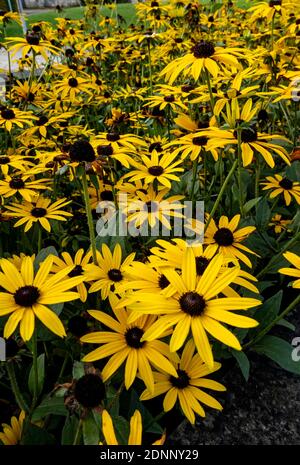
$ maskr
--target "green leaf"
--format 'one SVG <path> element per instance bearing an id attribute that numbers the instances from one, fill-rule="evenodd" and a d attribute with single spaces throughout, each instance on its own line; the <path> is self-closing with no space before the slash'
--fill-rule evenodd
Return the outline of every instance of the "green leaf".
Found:
<path id="1" fill-rule="evenodd" d="M 33 412 L 32 421 L 38 421 L 46 416 L 50 414 L 65 416 L 67 415 L 67 411 L 65 406 L 64 403 L 64 399 L 61 397 L 51 397 L 53 398 L 46 397 L 42 402 Z"/>
<path id="2" fill-rule="evenodd" d="M 267 200 L 264 198 L 262 198 L 257 205 L 256 210 L 256 225 L 258 229 L 263 231 L 267 228 L 270 221 L 271 215 L 271 211 L 268 204 Z"/>
<path id="3" fill-rule="evenodd" d="M 41 354 L 37 359 L 37 366 L 38 378 L 37 389 L 37 393 L 38 397 L 41 394 L 43 387 L 45 376 L 45 354 Z M 33 363 L 29 374 L 28 383 L 29 392 L 30 391 L 32 395 L 34 392 L 35 379 L 34 378 L 34 370 Z"/>
<path id="4" fill-rule="evenodd" d="M 31 423 L 26 423 L 23 432 L 23 434 L 21 442 L 22 445 L 46 445 L 55 444 L 55 439 L 53 435 L 49 434 L 46 430 L 35 425 Z"/>
<path id="5" fill-rule="evenodd" d="M 246 381 L 247 382 L 249 378 L 250 368 L 250 364 L 249 360 L 247 356 L 244 352 L 240 351 L 232 350 L 232 354 L 237 361 L 242 373 L 244 378 Z"/>
<path id="6" fill-rule="evenodd" d="M 62 442 L 61 440 L 62 445 L 73 445 L 74 440 L 77 430 L 79 421 L 77 417 L 74 415 L 68 415 L 65 422 L 62 432 Z"/>
<path id="7" fill-rule="evenodd" d="M 73 368 L 73 379 L 75 379 L 77 380 L 83 376 L 84 376 L 85 372 L 84 367 L 84 363 L 79 361 L 74 361 Z"/>
<path id="8" fill-rule="evenodd" d="M 295 331 L 296 329 L 295 325 L 284 319 L 282 319 L 276 323 L 278 324 L 276 325 L 279 325 L 287 328 L 288 329 L 292 330 L 290 331 Z"/>
<path id="9" fill-rule="evenodd" d="M 126 445 L 128 444 L 129 432 L 130 430 L 128 421 L 126 421 L 124 417 L 118 416 L 111 416 L 113 422 L 115 434 L 119 444 L 122 445 Z"/>
<path id="10" fill-rule="evenodd" d="M 288 371 L 300 375 L 300 361 L 293 361 L 292 356 L 293 348 L 290 343 L 280 338 L 275 336 L 267 335 L 261 340 L 252 347 L 257 353 L 262 354 L 268 357 L 279 365 L 279 366 Z"/>
<path id="11" fill-rule="evenodd" d="M 83 422 L 82 428 L 83 434 L 83 440 L 85 445 L 97 445 L 99 444 L 100 436 L 100 429 L 99 425 L 101 425 L 101 420 L 100 415 L 95 412 L 91 411 L 90 410 L 88 414 L 86 417 Z M 97 420 L 96 415 L 100 418 L 100 422 Z"/>
<path id="12" fill-rule="evenodd" d="M 281 290 L 265 301 L 254 313 L 253 318 L 259 322 L 259 326 L 249 331 L 249 335 L 252 339 L 257 334 L 267 327 L 277 316 L 280 310 L 283 293 L 283 291 Z"/>
<path id="13" fill-rule="evenodd" d="M 136 391 L 132 389 L 130 396 L 128 413 L 129 417 L 133 415 L 136 409 L 140 411 L 142 417 L 143 425 L 143 431 L 156 434 L 162 434 L 163 430 L 159 424 L 155 421 L 153 416 L 140 400 L 138 395 Z"/>
<path id="14" fill-rule="evenodd" d="M 244 208 L 243 206 L 244 212 L 246 214 L 255 206 L 256 206 L 259 201 L 260 201 L 261 197 L 256 197 L 258 198 L 254 198 L 245 203 Z"/>
<path id="15" fill-rule="evenodd" d="M 37 271 L 38 270 L 40 265 L 49 255 L 53 255 L 58 256 L 58 253 L 54 246 L 49 246 L 49 247 L 41 249 L 41 250 L 37 255 L 35 259 L 34 264 L 35 271 Z"/>

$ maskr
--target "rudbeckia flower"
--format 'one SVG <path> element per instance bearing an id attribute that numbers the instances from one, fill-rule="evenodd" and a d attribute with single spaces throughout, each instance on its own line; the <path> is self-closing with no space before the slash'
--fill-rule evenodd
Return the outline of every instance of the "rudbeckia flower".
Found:
<path id="1" fill-rule="evenodd" d="M 0 268 L 3 270 L 0 273 L 0 285 L 5 291 L 0 293 L 0 316 L 10 315 L 4 327 L 4 337 L 9 338 L 20 322 L 20 335 L 25 342 L 30 340 L 34 331 L 35 325 L 35 318 L 37 318 L 52 332 L 63 338 L 66 335 L 64 327 L 61 321 L 54 311 L 47 306 L 49 305 L 71 301 L 78 299 L 78 294 L 69 290 L 82 281 L 82 277 L 65 278 L 71 270 L 72 272 L 72 266 L 63 270 L 52 276 L 49 276 L 53 263 L 53 257 L 49 256 L 40 266 L 35 276 L 33 263 L 31 257 L 25 256 L 22 261 L 21 269 L 19 270 L 7 259 L 0 259 Z"/>
<path id="2" fill-rule="evenodd" d="M 284 199 L 287 206 L 289 206 L 293 197 L 300 206 L 300 183 L 296 181 L 293 181 L 286 177 L 282 177 L 281 175 L 275 173 L 275 176 L 267 176 L 266 178 L 267 182 L 263 182 L 260 184 L 264 185 L 263 190 L 274 189 L 270 194 L 270 198 L 274 198 L 281 194 L 283 194 Z"/>
<path id="3" fill-rule="evenodd" d="M 208 245 L 208 250 L 214 251 L 214 253 L 218 250 L 225 258 L 236 258 L 245 263 L 248 267 L 252 267 L 251 261 L 249 259 L 242 251 L 252 254 L 257 255 L 256 253 L 252 251 L 241 243 L 243 241 L 256 229 L 254 226 L 248 226 L 237 230 L 240 219 L 240 215 L 236 215 L 230 220 L 225 216 L 221 217 L 217 226 L 213 218 L 210 222 L 206 231 L 204 239 L 204 243 Z"/>
<path id="4" fill-rule="evenodd" d="M 0 439 L 4 445 L 15 445 L 19 444 L 21 439 L 23 427 L 23 423 L 25 418 L 25 412 L 21 411 L 18 418 L 14 416 L 11 419 L 11 423 L 10 425 L 2 423 L 3 432 L 0 432 Z"/>
<path id="5" fill-rule="evenodd" d="M 59 53 L 59 49 L 48 41 L 42 39 L 40 34 L 33 31 L 28 31 L 25 38 L 21 37 L 8 37 L 5 42 L 10 45 L 8 49 L 14 57 L 18 52 L 22 51 L 22 57 L 24 58 L 32 52 L 36 55 L 42 55 L 45 60 L 49 58 L 48 54 L 53 54 L 57 55 Z"/>
<path id="6" fill-rule="evenodd" d="M 74 216 L 70 213 L 60 209 L 71 203 L 71 201 L 67 201 L 67 199 L 61 199 L 51 204 L 51 199 L 40 196 L 37 198 L 33 198 L 31 202 L 26 201 L 21 204 L 14 203 L 10 205 L 6 205 L 6 209 L 11 211 L 6 214 L 14 218 L 21 218 L 14 224 L 14 228 L 25 224 L 24 232 L 29 231 L 34 223 L 39 223 L 46 231 L 50 232 L 51 230 L 50 220 L 66 221 L 68 217 Z"/>
<path id="7" fill-rule="evenodd" d="M 135 168 L 121 178 L 123 179 L 130 178 L 130 181 L 144 180 L 147 185 L 156 181 L 166 187 L 171 188 L 171 180 L 179 181 L 179 177 L 174 174 L 175 173 L 184 171 L 183 167 L 177 167 L 183 162 L 180 160 L 175 161 L 176 157 L 171 153 L 158 153 L 155 149 L 148 156 L 141 154 L 141 162 L 131 160 L 131 165 Z"/>
<path id="8" fill-rule="evenodd" d="M 287 252 L 283 254 L 284 258 L 292 264 L 295 268 L 282 268 L 278 270 L 279 273 L 293 277 L 299 278 L 292 282 L 292 287 L 300 289 L 300 257 L 294 253 L 290 252 Z"/>
<path id="9" fill-rule="evenodd" d="M 289 141 L 283 136 L 276 134 L 270 135 L 272 134 L 259 133 L 255 127 L 241 128 L 241 151 L 243 164 L 244 168 L 252 162 L 255 151 L 262 155 L 266 163 L 272 168 L 275 166 L 275 162 L 273 158 L 272 153 L 279 155 L 289 166 L 290 164 L 289 154 L 283 146 L 275 143 L 276 140 L 288 143 Z M 237 130 L 228 130 L 215 128 L 211 128 L 207 133 L 209 140 L 208 147 L 211 151 L 212 148 L 219 148 L 224 147 L 230 144 L 239 144 Z M 205 130 L 202 135 L 206 135 Z"/>
<path id="10" fill-rule="evenodd" d="M 91 264 L 87 266 L 87 270 L 86 279 L 93 282 L 89 290 L 90 293 L 101 290 L 101 295 L 102 299 L 106 299 L 113 290 L 117 293 L 120 286 L 122 286 L 127 280 L 127 273 L 126 275 L 127 268 L 133 261 L 136 253 L 131 253 L 122 263 L 122 250 L 120 244 L 117 243 L 112 254 L 110 250 L 106 244 L 102 244 L 102 253 L 97 251 L 97 261 L 98 265 Z"/>
<path id="11" fill-rule="evenodd" d="M 24 111 L 14 108 L 13 109 L 9 108 L 3 108 L 0 112 L 0 128 L 1 126 L 10 132 L 14 125 L 22 129 L 26 125 L 33 125 L 34 121 L 39 119 L 33 115 L 31 111 Z"/>
<path id="12" fill-rule="evenodd" d="M 90 251 L 84 255 L 84 251 L 81 247 L 76 253 L 74 259 L 71 256 L 68 252 L 62 252 L 61 258 L 55 256 L 53 259 L 53 265 L 52 272 L 56 273 L 72 266 L 71 270 L 68 274 L 69 277 L 82 276 L 83 278 L 83 282 L 80 282 L 77 286 L 77 291 L 79 295 L 82 302 L 85 302 L 87 299 L 87 291 L 84 282 L 86 266 L 90 263 L 92 255 Z"/>
<path id="13" fill-rule="evenodd" d="M 153 327 L 156 316 L 142 316 L 136 319 L 134 323 L 130 324 L 128 320 L 130 313 L 123 309 L 117 311 L 118 298 L 111 295 L 110 300 L 111 306 L 114 314 L 114 318 L 104 312 L 95 310 L 89 310 L 88 313 L 112 331 L 103 331 L 93 332 L 82 337 L 81 342 L 87 343 L 102 344 L 102 346 L 92 351 L 83 358 L 83 362 L 91 362 L 105 358 L 110 357 L 102 372 L 103 381 L 109 379 L 125 361 L 125 388 L 129 389 L 138 374 L 149 390 L 153 393 L 154 385 L 154 380 L 151 365 L 163 370 L 176 377 L 177 375 L 176 370 L 168 359 L 169 349 L 167 344 L 161 341 L 155 340 L 148 341 L 144 336 L 145 332 Z M 162 336 L 168 334 L 168 331 L 163 331 Z"/>
<path id="14" fill-rule="evenodd" d="M 226 391 L 226 389 L 222 384 L 205 377 L 220 369 L 221 364 L 216 362 L 210 367 L 204 364 L 197 352 L 194 356 L 195 346 L 192 340 L 189 340 L 185 346 L 181 358 L 176 354 L 172 360 L 178 376 L 175 378 L 166 373 L 154 373 L 155 382 L 153 394 L 146 389 L 139 398 L 143 401 L 149 400 L 160 395 L 165 394 L 163 405 L 164 411 L 167 412 L 173 409 L 178 400 L 179 404 L 186 418 L 193 424 L 195 423 L 195 413 L 205 418 L 205 413 L 202 404 L 218 410 L 223 410 L 222 406 L 216 399 L 202 389 L 209 389 L 215 391 Z"/>
<path id="15" fill-rule="evenodd" d="M 228 48 L 216 47 L 211 41 L 201 40 L 192 47 L 191 52 L 183 57 L 178 58 L 169 63 L 160 74 L 161 76 L 165 76 L 170 85 L 175 81 L 178 76 L 182 73 L 186 76 L 191 75 L 196 82 L 204 69 L 205 70 L 214 77 L 217 77 L 220 71 L 220 65 L 240 69 L 241 67 L 235 55 L 240 56 L 243 51 L 232 48 Z"/>
<path id="16" fill-rule="evenodd" d="M 122 208 L 122 212 L 126 215 L 126 220 L 129 224 L 133 224 L 137 228 L 145 226 L 152 228 L 159 227 L 159 223 L 171 231 L 171 225 L 170 221 L 172 217 L 184 218 L 184 215 L 178 210 L 183 210 L 184 206 L 178 201 L 183 200 L 184 196 L 178 195 L 167 198 L 165 197 L 169 190 L 168 188 L 163 189 L 156 193 L 151 185 L 147 189 L 147 194 L 142 191 L 137 191 L 136 198 L 132 200 L 128 200 L 127 204 Z"/>
<path id="17" fill-rule="evenodd" d="M 273 226 L 276 234 L 280 234 L 283 230 L 287 230 L 287 226 L 291 223 L 291 220 L 286 220 L 282 219 L 282 215 L 278 214 L 275 214 L 272 218 L 270 224 L 269 222 L 269 226 Z"/>
<path id="18" fill-rule="evenodd" d="M 10 176 L 8 175 L 4 180 L 0 180 L 0 193 L 4 198 L 8 198 L 13 196 L 18 192 L 26 201 L 31 202 L 32 198 L 36 195 L 39 190 L 44 190 L 51 189 L 47 185 L 50 179 L 40 179 L 32 180 L 32 175 L 27 173 L 27 174 L 14 175 Z"/>
<path id="19" fill-rule="evenodd" d="M 163 315 L 146 331 L 141 340 L 154 340 L 160 337 L 170 327 L 175 326 L 170 341 L 170 349 L 173 353 L 182 347 L 191 330 L 198 352 L 205 363 L 212 367 L 214 362 L 211 346 L 207 337 L 207 333 L 227 345 L 241 351 L 241 346 L 236 336 L 219 322 L 242 328 L 256 327 L 258 323 L 251 318 L 235 314 L 231 310 L 245 310 L 261 304 L 259 300 L 250 298 L 238 297 L 219 297 L 227 286 L 232 283 L 239 273 L 239 267 L 235 266 L 220 273 L 223 263 L 223 257 L 219 255 L 213 258 L 201 277 L 197 277 L 195 256 L 189 246 L 184 255 L 181 276 L 174 270 L 165 269 L 164 274 L 170 283 L 177 291 L 175 295 L 167 298 L 161 294 L 154 295 L 150 293 L 132 292 L 118 304 L 118 308 L 125 305 L 134 312 L 128 320 L 132 323 L 139 313 L 153 315 Z"/>

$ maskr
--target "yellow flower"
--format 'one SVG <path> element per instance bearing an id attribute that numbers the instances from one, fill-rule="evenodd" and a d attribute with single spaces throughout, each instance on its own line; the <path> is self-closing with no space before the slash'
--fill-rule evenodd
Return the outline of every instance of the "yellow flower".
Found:
<path id="1" fill-rule="evenodd" d="M 91 252 L 88 252 L 84 257 L 84 251 L 82 248 L 77 251 L 73 260 L 71 256 L 68 252 L 62 252 L 62 259 L 55 256 L 53 259 L 53 265 L 52 272 L 56 273 L 67 268 L 69 269 L 71 265 L 72 267 L 71 271 L 68 274 L 69 277 L 82 276 L 84 281 L 86 273 L 86 267 L 90 261 L 92 256 Z M 85 302 L 87 299 L 87 292 L 86 287 L 83 281 L 77 284 L 77 291 L 79 295 L 82 302 Z"/>
<path id="2" fill-rule="evenodd" d="M 270 194 L 270 198 L 274 198 L 281 194 L 283 194 L 286 206 L 289 206 L 293 197 L 300 206 L 300 182 L 293 181 L 286 177 L 282 177 L 280 174 L 275 174 L 275 177 L 271 176 L 266 177 L 267 182 L 263 182 L 260 184 L 264 185 L 263 190 L 274 189 Z"/>
<path id="3" fill-rule="evenodd" d="M 294 253 L 290 252 L 287 252 L 282 255 L 296 268 L 283 268 L 279 269 L 279 273 L 290 276 L 299 278 L 292 282 L 292 287 L 300 289 L 300 257 Z"/>
<path id="4" fill-rule="evenodd" d="M 25 417 L 25 412 L 21 411 L 18 418 L 17 419 L 14 415 L 11 419 L 11 423 L 10 425 L 6 424 L 2 424 L 3 432 L 0 432 L 0 439 L 3 443 L 5 445 L 15 445 L 19 444 L 21 439 L 22 433 L 23 424 Z"/>
<path id="5" fill-rule="evenodd" d="M 42 179 L 32 180 L 33 175 L 27 172 L 27 174 L 23 174 L 8 176 L 3 180 L 0 180 L 0 193 L 4 198 L 8 198 L 13 196 L 18 193 L 23 197 L 25 201 L 31 202 L 32 198 L 37 195 L 37 191 L 42 190 L 50 189 L 47 185 L 50 179 Z"/>
<path id="6" fill-rule="evenodd" d="M 143 401 L 151 399 L 162 394 L 166 394 L 164 398 L 163 407 L 165 412 L 172 410 L 178 400 L 181 408 L 187 419 L 193 424 L 195 423 L 195 413 L 205 418 L 205 412 L 201 404 L 204 404 L 212 408 L 219 410 L 223 409 L 222 405 L 210 395 L 203 391 L 202 388 L 217 391 L 225 391 L 226 389 L 223 385 L 210 379 L 204 377 L 220 369 L 221 364 L 216 362 L 209 368 L 203 362 L 198 354 L 194 354 L 195 346 L 192 340 L 189 340 L 185 346 L 181 359 L 175 354 L 173 358 L 173 364 L 176 369 L 178 377 L 174 377 L 164 373 L 154 373 L 155 381 L 154 392 L 152 393 L 146 389 L 139 398 Z"/>
<path id="7" fill-rule="evenodd" d="M 131 264 L 135 257 L 135 253 L 130 254 L 122 263 L 122 250 L 120 244 L 116 244 L 113 255 L 107 245 L 103 243 L 102 248 L 102 253 L 97 251 L 97 261 L 98 265 L 91 264 L 87 266 L 87 270 L 86 279 L 89 281 L 94 281 L 90 288 L 89 292 L 96 292 L 100 290 L 102 299 L 106 299 L 112 291 L 118 293 L 119 287 L 127 281 L 126 272 L 127 267 Z"/>
<path id="8" fill-rule="evenodd" d="M 20 335 L 24 341 L 30 341 L 35 327 L 35 319 L 36 317 L 51 331 L 61 337 L 66 335 L 64 327 L 62 323 L 54 311 L 47 306 L 74 300 L 78 298 L 78 293 L 69 291 L 71 289 L 82 281 L 81 277 L 66 278 L 67 274 L 72 271 L 72 266 L 68 267 L 54 275 L 49 277 L 50 272 L 53 264 L 53 256 L 48 256 L 45 261 L 41 264 L 35 276 L 34 273 L 34 266 L 31 257 L 25 256 L 22 261 L 20 270 L 7 259 L 0 259 L 0 268 L 3 270 L 0 273 L 0 285 L 5 291 L 0 293 L 0 316 L 11 315 L 4 326 L 4 337 L 9 338 L 20 322 Z"/>
<path id="9" fill-rule="evenodd" d="M 252 254 L 257 255 L 256 253 L 252 251 L 241 243 L 243 241 L 256 229 L 254 226 L 248 226 L 237 230 L 240 219 L 240 215 L 236 215 L 230 220 L 225 216 L 221 217 L 217 227 L 213 218 L 210 222 L 205 233 L 204 243 L 208 245 L 208 250 L 216 252 L 218 250 L 225 258 L 237 258 L 243 262 L 249 267 L 253 267 L 249 259 L 242 251 Z"/>
<path id="10" fill-rule="evenodd" d="M 214 362 L 211 347 L 206 332 L 225 344 L 237 350 L 241 350 L 240 344 L 236 336 L 219 322 L 242 328 L 256 327 L 258 323 L 251 318 L 235 314 L 231 310 L 247 309 L 262 304 L 258 299 L 238 297 L 219 297 L 219 293 L 224 293 L 224 289 L 239 275 L 239 267 L 235 266 L 220 272 L 223 264 L 223 257 L 219 255 L 213 258 L 201 277 L 197 276 L 195 255 L 189 246 L 185 252 L 182 265 L 182 272 L 180 276 L 175 270 L 165 269 L 164 274 L 170 283 L 176 290 L 176 294 L 167 298 L 161 294 L 154 295 L 150 293 L 133 292 L 120 302 L 119 307 L 126 305 L 134 312 L 129 319 L 131 323 L 139 313 L 153 315 L 163 315 L 146 331 L 141 340 L 152 341 L 161 336 L 163 332 L 175 325 L 170 341 L 170 349 L 173 353 L 182 347 L 191 329 L 198 352 L 205 363 L 212 367 Z"/>
<path id="11" fill-rule="evenodd" d="M 125 369 L 125 388 L 129 389 L 138 374 L 150 391 L 153 391 L 154 385 L 153 375 L 151 365 L 153 365 L 158 369 L 162 369 L 168 373 L 176 377 L 176 371 L 167 357 L 169 353 L 168 345 L 162 341 L 145 339 L 144 334 L 153 327 L 156 316 L 142 316 L 136 319 L 134 323 L 130 324 L 128 320 L 131 313 L 123 309 L 117 310 L 118 298 L 112 295 L 110 301 L 115 318 L 103 312 L 91 309 L 88 313 L 113 331 L 103 331 L 93 332 L 82 337 L 80 342 L 102 344 L 102 346 L 94 350 L 83 358 L 83 362 L 91 362 L 105 358 L 110 357 L 102 372 L 103 381 L 105 381 L 113 375 L 116 371 L 126 360 Z M 163 331 L 162 336 L 167 335 L 166 331 Z"/>
<path id="12" fill-rule="evenodd" d="M 3 126 L 6 130 L 10 132 L 14 125 L 20 128 L 24 128 L 24 124 L 29 125 L 33 125 L 34 121 L 38 119 L 37 117 L 33 115 L 31 111 L 23 111 L 15 108 L 13 109 L 9 108 L 5 108 L 0 110 L 0 127 Z"/>
<path id="13" fill-rule="evenodd" d="M 21 204 L 14 203 L 5 207 L 11 211 L 6 214 L 14 218 L 21 218 L 15 223 L 14 228 L 25 224 L 24 232 L 27 232 L 31 228 L 34 223 L 39 223 L 46 231 L 50 232 L 51 230 L 50 220 L 66 221 L 68 217 L 74 216 L 70 213 L 60 209 L 71 203 L 65 198 L 58 200 L 51 205 L 51 199 L 40 196 L 37 198 L 33 198 L 31 202 L 26 201 Z"/>

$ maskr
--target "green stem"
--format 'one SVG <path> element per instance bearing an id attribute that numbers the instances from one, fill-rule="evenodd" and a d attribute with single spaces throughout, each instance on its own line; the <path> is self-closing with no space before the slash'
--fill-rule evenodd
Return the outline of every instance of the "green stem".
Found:
<path id="1" fill-rule="evenodd" d="M 147 39 L 147 46 L 148 54 L 149 72 L 150 89 L 151 95 L 153 92 L 153 87 L 152 70 L 152 65 L 151 54 L 150 39 Z"/>
<path id="2" fill-rule="evenodd" d="M 87 179 L 86 174 L 84 166 L 83 168 L 82 181 L 83 193 L 85 204 L 87 219 L 88 223 L 89 233 L 92 251 L 93 261 L 96 265 L 97 263 L 96 246 L 94 228 L 92 214 L 89 198 L 88 189 Z"/>
<path id="3" fill-rule="evenodd" d="M 239 204 L 241 216 L 242 217 L 244 216 L 243 201 L 242 179 L 241 172 L 242 174 L 242 161 L 241 142 L 242 144 L 241 137 L 241 130 L 240 127 L 237 131 L 238 143 L 238 176 Z"/>
<path id="4" fill-rule="evenodd" d="M 210 76 L 210 75 L 206 68 L 205 70 L 205 74 L 206 82 L 208 87 L 210 99 L 210 103 L 211 107 L 212 115 L 214 115 L 214 107 L 215 103 L 211 85 Z"/>
<path id="5" fill-rule="evenodd" d="M 81 418 L 78 423 L 77 429 L 76 432 L 73 443 L 73 445 L 77 445 L 79 441 L 79 439 L 82 427 L 83 421 Z"/>
<path id="6" fill-rule="evenodd" d="M 26 412 L 28 412 L 29 408 L 22 395 L 19 389 L 19 387 L 16 378 L 14 367 L 14 360 L 9 360 L 6 365 L 8 374 L 8 375 L 13 393 L 15 397 L 17 403 L 20 408 Z"/>
<path id="7" fill-rule="evenodd" d="M 225 191 L 226 187 L 230 180 L 237 166 L 238 162 L 237 158 L 233 164 L 220 190 L 216 200 L 212 209 L 210 213 L 207 221 L 205 225 L 204 232 L 206 231 L 208 227 L 210 222 L 214 215 L 218 207 L 222 197 Z"/>
<path id="8" fill-rule="evenodd" d="M 291 311 L 300 303 L 300 293 L 288 306 L 285 310 L 278 315 L 271 323 L 260 332 L 258 334 L 255 338 L 247 343 L 243 348 L 244 349 L 251 346 L 257 342 L 267 334 L 273 326 L 274 326 L 281 320 Z"/>
<path id="9" fill-rule="evenodd" d="M 193 165 L 193 174 L 191 190 L 191 201 L 193 206 L 194 206 L 194 202 L 195 186 L 197 176 L 197 172 L 199 157 L 198 157 L 194 160 Z"/>
<path id="10" fill-rule="evenodd" d="M 34 383 L 34 387 L 33 398 L 31 408 L 31 412 L 33 412 L 38 400 L 38 375 L 37 354 L 37 332 L 35 328 L 32 338 L 32 345 L 33 365 Z"/>
<path id="11" fill-rule="evenodd" d="M 270 269 L 273 264 L 277 259 L 277 258 L 294 245 L 300 238 L 300 232 L 298 232 L 294 238 L 293 238 L 288 242 L 286 244 L 281 251 L 271 258 L 271 259 L 268 265 L 261 270 L 256 276 L 258 279 L 260 278 Z"/>
<path id="12" fill-rule="evenodd" d="M 41 251 L 42 247 L 42 230 L 39 224 L 38 225 L 38 254 Z"/>
<path id="13" fill-rule="evenodd" d="M 259 190 L 260 172 L 260 166 L 259 159 L 257 156 L 256 164 L 255 181 L 255 198 L 258 198 L 259 196 Z"/>

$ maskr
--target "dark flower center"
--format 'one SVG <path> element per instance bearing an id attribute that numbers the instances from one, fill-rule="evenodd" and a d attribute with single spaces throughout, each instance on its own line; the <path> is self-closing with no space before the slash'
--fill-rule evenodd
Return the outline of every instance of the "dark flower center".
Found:
<path id="1" fill-rule="evenodd" d="M 280 187 L 281 187 L 286 190 L 289 190 L 293 188 L 293 183 L 290 179 L 286 178 L 283 178 L 279 183 Z"/>
<path id="2" fill-rule="evenodd" d="M 261 121 L 267 121 L 269 117 L 268 114 L 268 113 L 265 109 L 261 109 L 258 113 L 258 120 Z"/>
<path id="3" fill-rule="evenodd" d="M 79 87 L 78 86 L 78 82 L 76 78 L 70 78 L 68 81 L 69 86 L 73 88 Z"/>
<path id="4" fill-rule="evenodd" d="M 191 92 L 194 88 L 194 86 L 190 85 L 183 85 L 181 88 L 182 92 Z"/>
<path id="5" fill-rule="evenodd" d="M 183 312 L 188 314 L 191 316 L 200 316 L 203 312 L 205 310 L 206 304 L 205 299 L 201 295 L 196 292 L 191 291 L 184 294 L 180 297 L 179 302 L 181 309 Z"/>
<path id="6" fill-rule="evenodd" d="M 270 0 L 269 2 L 269 6 L 271 7 L 276 6 L 280 6 L 282 4 L 282 0 Z"/>
<path id="7" fill-rule="evenodd" d="M 25 183 L 24 182 L 21 178 L 17 177 L 15 177 L 10 181 L 9 186 L 13 189 L 21 189 L 25 187 Z"/>
<path id="8" fill-rule="evenodd" d="M 43 208 L 36 207 L 32 209 L 31 212 L 32 215 L 37 218 L 43 217 L 47 214 L 47 210 Z"/>
<path id="9" fill-rule="evenodd" d="M 97 152 L 99 156 L 111 156 L 114 152 L 112 147 L 111 144 L 107 144 L 109 145 L 99 145 L 97 148 Z"/>
<path id="10" fill-rule="evenodd" d="M 36 33 L 32 32 L 26 34 L 26 40 L 29 45 L 35 45 L 35 46 L 39 45 L 40 41 L 40 35 Z"/>
<path id="11" fill-rule="evenodd" d="M 123 278 L 123 276 L 120 270 L 118 269 L 111 269 L 108 271 L 108 275 L 109 279 L 115 282 L 120 282 Z"/>
<path id="12" fill-rule="evenodd" d="M 0 159 L 0 165 L 4 165 L 10 162 L 10 158 L 5 156 L 1 156 Z"/>
<path id="13" fill-rule="evenodd" d="M 133 327 L 133 328 L 128 329 L 125 334 L 125 338 L 128 346 L 129 346 L 136 349 L 142 348 L 145 343 L 145 341 L 141 342 L 141 339 L 144 334 L 144 332 L 141 328 L 137 327 Z"/>
<path id="14" fill-rule="evenodd" d="M 15 118 L 15 114 L 13 110 L 9 109 L 5 109 L 1 111 L 1 117 L 6 120 L 10 120 Z"/>
<path id="15" fill-rule="evenodd" d="M 204 275 L 203 274 L 207 267 L 210 262 L 210 260 L 205 257 L 201 256 L 198 257 L 197 256 L 195 260 L 196 264 L 196 271 L 198 276 Z"/>
<path id="16" fill-rule="evenodd" d="M 152 1 L 151 4 L 152 9 L 154 7 L 159 7 L 159 3 L 156 1 Z"/>
<path id="17" fill-rule="evenodd" d="M 78 161 L 93 162 L 95 159 L 95 153 L 93 148 L 91 144 L 86 140 L 82 139 L 77 141 L 73 144 L 71 146 L 69 152 L 70 157 L 72 161 Z"/>
<path id="18" fill-rule="evenodd" d="M 175 101 L 175 99 L 174 95 L 169 95 L 164 97 L 164 101 L 167 102 L 171 103 Z"/>
<path id="19" fill-rule="evenodd" d="M 255 142 L 257 139 L 257 132 L 255 128 L 245 128 L 241 130 L 241 142 L 246 143 Z M 234 132 L 234 137 L 237 138 L 238 136 L 236 129 Z"/>
<path id="20" fill-rule="evenodd" d="M 45 125 L 48 121 L 48 118 L 46 116 L 42 115 L 36 123 L 37 126 L 41 126 Z"/>
<path id="21" fill-rule="evenodd" d="M 158 282 L 159 287 L 162 289 L 164 289 L 169 286 L 170 282 L 169 281 L 163 273 L 162 275 L 160 275 Z"/>
<path id="22" fill-rule="evenodd" d="M 112 191 L 106 190 L 105 190 L 101 192 L 100 196 L 103 201 L 112 201 L 113 199 L 113 195 Z"/>
<path id="23" fill-rule="evenodd" d="M 209 139 L 205 136 L 198 136 L 200 137 L 195 137 L 192 139 L 192 143 L 197 146 L 202 146 L 206 145 L 206 144 L 208 140 Z"/>
<path id="24" fill-rule="evenodd" d="M 182 43 L 183 41 L 183 39 L 181 38 L 175 38 L 175 43 Z"/>
<path id="25" fill-rule="evenodd" d="M 74 269 L 67 275 L 70 277 L 74 277 L 82 275 L 83 271 L 82 266 L 78 264 L 74 267 Z"/>
<path id="26" fill-rule="evenodd" d="M 160 142 L 155 142 L 151 143 L 149 147 L 149 151 L 150 153 L 154 150 L 155 150 L 159 153 L 163 152 L 161 151 L 163 150 Z"/>
<path id="27" fill-rule="evenodd" d="M 105 386 L 99 375 L 94 374 L 90 373 L 85 375 L 78 379 L 75 386 L 74 393 L 75 398 L 83 407 L 90 408 L 94 408 L 98 406 L 105 397 Z"/>
<path id="28" fill-rule="evenodd" d="M 221 228 L 219 228 L 214 235 L 214 239 L 217 243 L 218 245 L 223 246 L 228 246 L 232 245 L 234 241 L 234 237 L 232 232 L 230 229 L 223 227 Z"/>
<path id="29" fill-rule="evenodd" d="M 40 293 L 37 287 L 29 285 L 27 285 L 20 288 L 15 292 L 14 297 L 15 303 L 20 306 L 25 307 L 30 307 L 37 302 L 38 299 L 40 295 Z"/>
<path id="30" fill-rule="evenodd" d="M 145 210 L 149 213 L 156 213 L 159 209 L 158 202 L 154 201 L 147 201 L 145 204 Z"/>
<path id="31" fill-rule="evenodd" d="M 192 47 L 192 54 L 193 52 L 195 58 L 206 58 L 210 57 L 215 53 L 215 49 L 213 43 L 208 41 L 200 41 Z"/>
<path id="32" fill-rule="evenodd" d="M 173 386 L 174 387 L 178 389 L 182 389 L 186 388 L 189 384 L 190 378 L 186 372 L 183 370 L 179 369 L 177 370 L 178 378 L 173 377 L 175 376 L 170 376 L 169 380 Z"/>
<path id="33" fill-rule="evenodd" d="M 165 169 L 161 166 L 157 165 L 158 166 L 153 166 L 148 168 L 149 175 L 150 174 L 154 176 L 159 176 L 163 174 L 164 170 Z"/>
<path id="34" fill-rule="evenodd" d="M 35 99 L 35 95 L 31 92 L 30 91 L 27 97 L 27 99 L 29 102 L 33 102 Z"/>
<path id="35" fill-rule="evenodd" d="M 109 141 L 114 142 L 120 139 L 120 135 L 117 133 L 107 133 L 106 138 Z"/>

